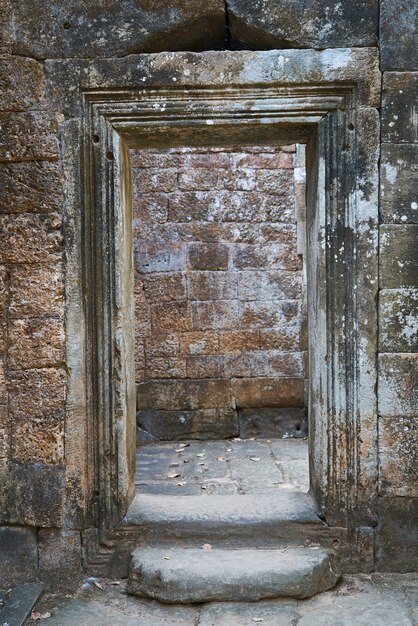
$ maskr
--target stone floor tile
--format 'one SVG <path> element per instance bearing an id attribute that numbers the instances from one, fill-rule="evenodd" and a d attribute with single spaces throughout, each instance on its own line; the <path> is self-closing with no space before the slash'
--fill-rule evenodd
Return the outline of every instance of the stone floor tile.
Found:
<path id="1" fill-rule="evenodd" d="M 198 626 L 256 626 L 257 623 L 261 626 L 290 626 L 293 622 L 296 616 L 296 602 L 276 600 L 278 601 L 266 601 L 254 603 L 214 603 L 203 605 Z"/>

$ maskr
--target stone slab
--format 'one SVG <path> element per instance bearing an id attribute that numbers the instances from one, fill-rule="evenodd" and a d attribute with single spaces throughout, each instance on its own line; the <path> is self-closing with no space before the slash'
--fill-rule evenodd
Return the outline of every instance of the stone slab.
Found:
<path id="1" fill-rule="evenodd" d="M 304 383 L 303 378 L 241 378 L 233 381 L 233 391 L 237 407 L 242 408 L 269 407 L 303 407 L 304 399 Z"/>
<path id="2" fill-rule="evenodd" d="M 7 588 L 11 585 L 17 582 L 24 582 L 33 578 L 36 574 L 38 563 L 38 556 L 37 552 L 38 546 L 37 533 L 35 529 L 16 526 L 0 526 L 0 560 L 1 564 L 0 573 L 0 584 L 1 588 Z"/>
<path id="3" fill-rule="evenodd" d="M 378 406 L 379 414 L 386 417 L 413 417 L 417 415 L 417 397 L 416 395 L 418 387 L 418 354 L 409 354 L 380 354 L 378 358 Z"/>
<path id="4" fill-rule="evenodd" d="M 259 437 L 280 437 L 303 438 L 307 436 L 307 413 L 305 408 L 292 407 L 290 408 L 270 408 L 248 409 L 242 409 L 238 411 L 239 427 L 239 436 L 242 438 Z"/>
<path id="5" fill-rule="evenodd" d="M 379 283 L 381 289 L 418 288 L 418 249 L 417 245 L 418 237 L 418 224 L 390 224 L 380 226 L 380 270 Z"/>
<path id="6" fill-rule="evenodd" d="M 222 407 L 227 408 L 231 408 L 230 387 L 229 381 L 220 379 L 205 379 L 200 380 L 170 380 L 152 381 L 137 385 L 137 408 L 140 410 L 164 410 L 169 405 L 174 410 L 193 410 L 203 408 L 218 408 Z"/>
<path id="7" fill-rule="evenodd" d="M 330 552 L 316 547 L 310 548 L 291 547 L 287 550 L 254 550 L 242 549 L 238 550 L 164 549 L 140 549 L 133 552 L 128 582 L 128 592 L 141 597 L 149 597 L 165 602 L 197 603 L 212 601 L 254 601 L 266 598 L 285 597 L 305 598 L 333 587 L 339 578 L 338 569 Z"/>
<path id="8" fill-rule="evenodd" d="M 58 137 L 58 127 L 61 117 L 45 111 L 33 111 L 25 113 L 8 112 L 0 113 L 0 127 L 2 134 L 2 140 L 0 144 L 0 162 L 43 160 L 55 160 L 59 158 Z"/>
<path id="9" fill-rule="evenodd" d="M 413 143 L 418 141 L 418 124 L 416 112 L 417 108 L 418 78 L 418 72 L 385 72 L 383 76 L 382 99 L 382 142 L 395 143 Z"/>
<path id="10" fill-rule="evenodd" d="M 392 289 L 390 290 L 381 290 L 379 294 L 379 352 L 418 352 L 418 289 Z"/>
<path id="11" fill-rule="evenodd" d="M 384 496 L 393 496 L 418 497 L 418 403 L 417 405 L 417 417 L 399 417 L 395 418 L 379 417 L 379 495 Z M 412 388 L 410 394 L 414 394 Z"/>
<path id="12" fill-rule="evenodd" d="M 228 88 L 238 85 L 258 86 L 264 82 L 283 86 L 306 84 L 353 82 L 359 84 L 357 93 L 360 106 L 379 107 L 381 90 L 378 53 L 376 48 L 338 48 L 327 50 L 271 50 L 263 52 L 241 51 L 210 51 L 199 54 L 189 52 L 132 55 L 124 59 L 100 60 L 46 60 L 45 65 L 48 96 L 58 109 L 67 115 L 73 116 L 80 112 L 80 90 L 104 88 L 126 88 L 173 86 L 180 88 L 185 86 L 202 87 L 209 83 L 215 88 Z"/>
<path id="13" fill-rule="evenodd" d="M 418 143 L 416 144 L 382 144 L 381 153 L 381 162 L 380 209 L 382 223 L 418 223 L 418 217 Z"/>
<path id="14" fill-rule="evenodd" d="M 209 0 L 203 7 L 199 0 L 178 0 L 156 4 L 150 0 L 139 0 L 133 3 L 121 3 L 117 0 L 105 0 L 98 5 L 92 1 L 74 0 L 70 7 L 58 2 L 38 0 L 34 6 L 32 0 L 24 0 L 13 4 L 13 16 L 14 34 L 12 50 L 14 54 L 41 59 L 59 57 L 77 57 L 88 58 L 125 56 L 142 51 L 153 52 L 164 50 L 201 50 L 217 48 L 223 45 L 225 38 L 224 0 Z"/>
<path id="15" fill-rule="evenodd" d="M 255 3 L 250 0 L 227 0 L 226 5 L 228 11 L 230 34 L 233 40 L 240 43 L 244 47 L 255 49 L 284 48 L 326 48 L 368 46 L 377 45 L 378 2 L 374 0 L 358 0 L 348 3 L 342 3 L 335 0 L 328 1 L 325 5 L 321 0 L 308 0 L 301 4 L 298 0 L 262 0 Z"/>
<path id="16" fill-rule="evenodd" d="M 199 409 L 192 411 L 149 410 L 137 412 L 137 425 L 154 438 L 162 440 L 187 439 L 222 439 L 238 436 L 238 421 L 236 411 L 232 409 L 213 409 Z"/>
<path id="17" fill-rule="evenodd" d="M 203 605 L 201 611 L 198 626 L 253 626 L 258 623 L 262 626 L 287 626 L 296 623 L 297 615 L 297 607 L 296 603 L 288 600 L 277 600 L 273 601 L 260 601 L 256 603 L 243 602 L 237 603 L 211 603 Z"/>
<path id="18" fill-rule="evenodd" d="M 409 0 L 380 0 L 380 13 L 379 30 L 381 62 L 382 70 L 416 70 L 418 66 L 418 49 L 416 45 L 416 33 L 418 26 L 418 4 Z"/>
<path id="19" fill-rule="evenodd" d="M 40 105 L 44 91 L 42 65 L 33 59 L 25 58 L 12 58 L 0 58 L 0 111 L 24 111 Z"/>
<path id="20" fill-rule="evenodd" d="M 0 213 L 38 213 L 61 212 L 63 200 L 62 187 L 62 174 L 60 164 L 54 161 L 33 161 L 14 163 L 0 163 Z"/>
<path id="21" fill-rule="evenodd" d="M 411 572 L 416 571 L 418 560 L 418 544 L 417 540 L 418 532 L 418 497 L 385 497 L 379 499 L 379 516 L 375 542 L 376 558 L 376 570 L 391 572 Z"/>
<path id="22" fill-rule="evenodd" d="M 0 609 L 0 623 L 10 626 L 23 626 L 30 615 L 36 603 L 44 591 L 44 587 L 43 583 L 32 583 L 30 584 L 23 584 L 19 585 L 12 590 L 5 604 L 4 608 Z"/>

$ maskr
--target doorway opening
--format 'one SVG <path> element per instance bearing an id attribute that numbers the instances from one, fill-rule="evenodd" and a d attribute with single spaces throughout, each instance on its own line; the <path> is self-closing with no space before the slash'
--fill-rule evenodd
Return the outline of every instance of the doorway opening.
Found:
<path id="1" fill-rule="evenodd" d="M 308 433 L 308 363 L 306 261 L 305 145 L 294 144 L 277 146 L 189 147 L 131 149 L 135 322 L 135 366 L 137 390 L 137 492 L 183 495 L 253 493 L 275 490 L 309 491 Z"/>

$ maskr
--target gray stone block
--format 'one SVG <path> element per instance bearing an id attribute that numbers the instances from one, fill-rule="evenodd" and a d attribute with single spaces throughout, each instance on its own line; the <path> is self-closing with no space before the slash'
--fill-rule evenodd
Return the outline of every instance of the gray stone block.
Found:
<path id="1" fill-rule="evenodd" d="M 57 590 L 61 589 L 67 591 L 74 590 L 78 587 L 81 573 L 81 535 L 79 531 L 65 530 L 54 528 L 41 528 L 39 531 L 39 576 L 42 581 L 47 584 L 49 589 Z"/>
<path id="2" fill-rule="evenodd" d="M 380 0 L 380 44 L 381 64 L 382 70 L 413 70 L 418 68 L 418 47 L 416 44 L 416 34 L 418 27 L 418 3 L 410 0 Z"/>
<path id="3" fill-rule="evenodd" d="M 215 409 L 198 409 L 193 411 L 165 410 L 149 410 L 137 412 L 137 423 L 140 428 L 145 431 L 155 439 L 168 440 L 187 438 L 194 439 L 220 439 L 238 436 L 238 421 L 236 411 L 232 409 Z"/>
<path id="4" fill-rule="evenodd" d="M 379 281 L 381 289 L 418 288 L 418 224 L 393 224 L 380 226 L 380 274 Z"/>
<path id="5" fill-rule="evenodd" d="M 380 415 L 387 417 L 415 417 L 417 413 L 418 366 L 418 354 L 380 354 L 378 358 L 378 410 Z"/>
<path id="6" fill-rule="evenodd" d="M 291 48 L 324 48 L 370 46 L 375 45 L 377 40 L 378 6 L 377 0 L 357 0 L 343 3 L 333 0 L 324 3 L 320 0 L 306 0 L 302 3 L 298 0 L 260 0 L 256 2 L 249 0 L 227 0 L 230 31 L 232 40 L 252 49 Z"/>
<path id="7" fill-rule="evenodd" d="M 418 481 L 417 477 L 418 457 L 418 416 L 416 417 L 379 417 L 379 495 L 384 496 L 393 496 L 418 497 Z"/>
<path id="8" fill-rule="evenodd" d="M 395 143 L 413 143 L 418 141 L 418 130 L 416 116 L 418 92 L 418 72 L 386 72 L 383 76 L 382 109 L 382 142 Z"/>
<path id="9" fill-rule="evenodd" d="M 380 204 L 381 220 L 385 223 L 418 223 L 418 195 L 417 191 L 418 181 L 418 143 L 416 144 L 382 144 L 380 172 L 381 176 L 380 193 Z"/>
<path id="10" fill-rule="evenodd" d="M 379 295 L 379 351 L 387 353 L 391 352 L 395 353 L 406 352 L 418 352 L 418 289 L 392 289 L 390 290 L 382 290 Z"/>
<path id="11" fill-rule="evenodd" d="M 403 572 L 415 571 L 418 563 L 418 544 L 417 540 L 418 532 L 418 498 L 407 497 L 379 498 L 379 519 L 376 531 L 376 571 Z"/>
<path id="12" fill-rule="evenodd" d="M 36 577 L 38 564 L 38 541 L 36 529 L 16 526 L 2 526 L 0 529 L 0 587 L 7 588 L 13 584 L 30 580 Z"/>
<path id="13" fill-rule="evenodd" d="M 259 408 L 255 409 L 242 409 L 238 410 L 239 427 L 239 434 L 241 438 L 258 437 L 279 437 L 302 438 L 307 436 L 307 410 L 303 408 Z"/>
<path id="14" fill-rule="evenodd" d="M 176 0 L 172 2 L 155 3 L 149 0 L 122 3 L 117 0 L 105 0 L 99 3 L 88 0 L 74 0 L 69 4 L 44 0 L 23 0 L 13 4 L 13 17 L 14 33 L 12 50 L 14 54 L 42 59 L 61 57 L 71 58 L 120 57 L 139 52 L 156 52 L 164 50 L 201 50 L 217 48 L 223 45 L 225 37 L 224 0 L 210 0 L 203 5 L 199 0 Z"/>

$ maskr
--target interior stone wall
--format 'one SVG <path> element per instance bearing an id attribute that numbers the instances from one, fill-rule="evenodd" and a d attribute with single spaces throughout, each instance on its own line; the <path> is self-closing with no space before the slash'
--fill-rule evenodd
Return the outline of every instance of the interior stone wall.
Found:
<path id="1" fill-rule="evenodd" d="M 69 164 L 63 161 L 62 131 L 71 123 L 71 102 L 59 103 L 52 94 L 46 73 L 50 59 L 70 59 L 68 74 L 80 72 L 78 59 L 120 58 L 130 54 L 160 50 L 247 49 L 378 46 L 382 79 L 381 120 L 380 265 L 378 384 L 379 422 L 379 508 L 375 539 L 375 569 L 408 571 L 416 567 L 416 521 L 418 517 L 417 442 L 417 337 L 415 323 L 418 295 L 417 238 L 417 112 L 418 50 L 415 39 L 418 5 L 408 0 L 358 0 L 351 2 L 312 0 L 303 4 L 295 0 L 262 0 L 261 4 L 240 0 L 163 3 L 159 10 L 147 0 L 130 3 L 108 0 L 100 4 L 87 0 L 65 3 L 48 0 L 3 0 L 0 4 L 0 386 L 0 544 L 7 584 L 19 578 L 72 576 L 81 566 L 81 532 L 90 524 L 68 516 L 65 504 L 79 467 L 68 468 L 67 451 L 76 445 L 83 425 L 77 422 L 63 445 L 62 426 L 72 420 L 77 407 L 66 405 L 65 302 L 75 278 L 67 272 L 66 239 L 73 237 L 67 221 L 62 185 Z"/>
<path id="2" fill-rule="evenodd" d="M 263 435 L 291 436 L 305 433 L 304 385 L 306 353 L 304 314 L 302 255 L 298 254 L 295 191 L 295 146 L 280 148 L 243 147 L 235 150 L 194 148 L 134 151 L 131 156 L 133 193 L 136 319 L 136 378 L 138 385 L 138 423 L 141 437 L 168 439 L 182 436 L 203 438 Z"/>

